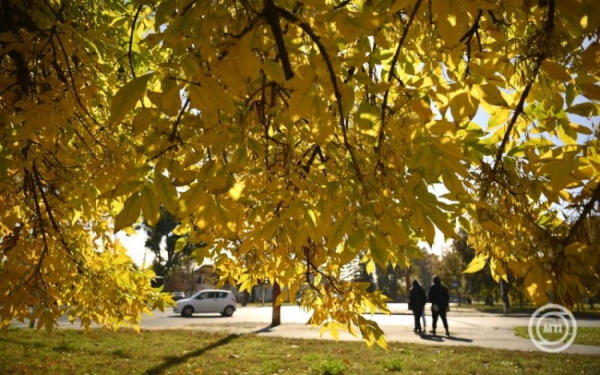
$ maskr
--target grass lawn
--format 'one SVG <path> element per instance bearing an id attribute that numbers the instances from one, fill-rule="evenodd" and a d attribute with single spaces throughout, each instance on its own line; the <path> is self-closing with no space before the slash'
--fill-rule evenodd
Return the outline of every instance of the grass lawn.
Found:
<path id="1" fill-rule="evenodd" d="M 593 356 L 507 351 L 477 348 L 418 345 L 391 343 L 388 353 L 376 347 L 371 349 L 359 342 L 335 342 L 327 340 L 309 340 L 266 338 L 253 335 L 239 335 L 183 330 L 144 331 L 140 335 L 130 330 L 111 331 L 96 329 L 86 334 L 80 330 L 57 330 L 52 337 L 30 329 L 12 329 L 0 335 L 0 374 L 225 374 L 316 374 L 325 375 L 358 374 L 494 374 L 600 374 L 600 360 Z"/>
<path id="2" fill-rule="evenodd" d="M 577 327 L 577 334 L 574 340 L 573 344 L 592 345 L 600 345 L 600 327 Z M 515 333 L 518 337 L 529 338 L 528 327 L 514 327 Z M 546 340 L 553 341 L 560 340 L 564 333 L 546 333 L 542 335 Z"/>

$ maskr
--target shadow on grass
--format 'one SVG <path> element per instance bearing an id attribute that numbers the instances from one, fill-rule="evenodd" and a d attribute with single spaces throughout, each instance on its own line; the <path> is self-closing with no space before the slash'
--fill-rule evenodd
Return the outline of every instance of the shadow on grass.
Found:
<path id="1" fill-rule="evenodd" d="M 163 364 L 158 365 L 146 370 L 143 374 L 150 375 L 154 375 L 161 374 L 169 368 L 186 362 L 191 358 L 202 355 L 206 352 L 221 346 L 227 345 L 227 344 L 235 339 L 240 337 L 240 335 L 235 334 L 231 334 L 216 342 L 205 347 L 192 352 L 187 353 L 186 355 L 180 356 L 171 356 L 165 357 L 165 360 Z"/>
<path id="2" fill-rule="evenodd" d="M 190 359 L 201 355 L 213 349 L 226 345 L 232 341 L 244 336 L 239 334 L 231 334 L 214 343 L 182 356 L 171 356 L 165 357 L 165 361 L 161 364 L 148 369 L 143 373 L 146 375 L 156 375 L 164 373 L 170 368 L 184 363 Z M 273 327 L 268 326 L 251 333 L 253 334 L 268 331 Z"/>

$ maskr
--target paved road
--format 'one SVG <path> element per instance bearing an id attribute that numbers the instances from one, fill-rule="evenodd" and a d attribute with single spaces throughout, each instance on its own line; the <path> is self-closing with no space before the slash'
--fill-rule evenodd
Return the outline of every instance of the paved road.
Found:
<path id="1" fill-rule="evenodd" d="M 427 335 L 419 336 L 412 333 L 413 319 L 405 304 L 389 304 L 393 315 L 378 314 L 368 317 L 377 322 L 384 332 L 388 341 L 395 341 L 442 345 L 460 345 L 531 351 L 539 351 L 529 339 L 524 339 L 514 335 L 513 326 L 527 326 L 531 316 L 525 314 L 508 316 L 481 313 L 470 310 L 454 308 L 448 315 L 451 337 Z M 271 320 L 271 307 L 239 307 L 232 317 L 222 317 L 218 314 L 206 314 L 185 318 L 173 313 L 170 308 L 164 312 L 155 311 L 152 316 L 144 316 L 141 326 L 146 329 L 195 329 L 224 331 L 241 334 L 246 333 L 255 333 L 259 335 L 308 339 L 320 337 L 319 330 L 306 325 L 311 314 L 295 306 L 282 306 L 282 325 L 274 328 L 269 327 Z M 569 353 L 595 354 L 600 355 L 600 342 L 598 346 L 572 345 L 565 351 Z M 600 320 L 590 320 L 578 319 L 577 326 L 600 326 Z M 361 340 L 348 334 L 341 334 L 340 340 Z M 65 319 L 59 319 L 60 327 L 74 327 Z M 431 329 L 431 317 L 427 316 L 427 330 Z M 442 333 L 441 321 L 439 322 L 438 333 Z M 16 323 L 15 326 L 25 326 L 28 324 Z M 331 338 L 327 332 L 322 338 Z"/>

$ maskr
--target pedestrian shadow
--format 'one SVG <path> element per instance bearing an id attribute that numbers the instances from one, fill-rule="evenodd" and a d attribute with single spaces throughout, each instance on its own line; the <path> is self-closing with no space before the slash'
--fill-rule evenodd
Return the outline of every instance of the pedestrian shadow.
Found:
<path id="1" fill-rule="evenodd" d="M 464 338 L 453 336 L 441 336 L 429 334 L 423 334 L 419 336 L 421 339 L 431 341 L 439 342 L 443 342 L 447 340 L 453 341 L 466 342 L 470 343 L 474 341 L 472 339 Z"/>
<path id="2" fill-rule="evenodd" d="M 456 337 L 457 336 L 446 336 L 445 339 L 453 341 L 468 342 L 470 343 L 474 341 L 472 339 Z"/>
<path id="3" fill-rule="evenodd" d="M 441 336 L 438 336 L 430 334 L 421 334 L 420 337 L 421 339 L 431 341 L 443 342 L 443 340 Z"/>

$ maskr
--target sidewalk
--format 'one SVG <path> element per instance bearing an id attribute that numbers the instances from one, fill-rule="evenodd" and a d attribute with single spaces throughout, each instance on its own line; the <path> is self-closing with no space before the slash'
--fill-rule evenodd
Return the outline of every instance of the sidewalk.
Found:
<path id="1" fill-rule="evenodd" d="M 506 315 L 479 312 L 472 309 L 452 307 L 448 315 L 448 320 L 451 333 L 450 337 L 443 335 L 444 331 L 440 320 L 437 335 L 430 334 L 431 326 L 431 316 L 427 315 L 427 333 L 423 335 L 414 334 L 412 328 L 412 315 L 405 304 L 390 304 L 391 316 L 377 313 L 374 317 L 383 331 L 388 342 L 418 343 L 428 345 L 481 347 L 495 349 L 541 352 L 530 340 L 516 336 L 513 327 L 518 326 L 527 326 L 530 314 L 510 314 Z M 284 322 L 279 327 L 267 327 L 263 324 L 247 323 L 234 328 L 217 325 L 210 327 L 201 327 L 205 329 L 228 330 L 234 333 L 254 333 L 260 336 L 273 337 L 284 337 L 302 339 L 325 339 L 332 340 L 330 333 L 326 331 L 321 338 L 319 327 L 312 329 L 308 325 Z M 564 353 L 596 355 L 600 355 L 600 343 L 596 346 L 572 344 Z M 363 340 L 341 331 L 338 339 L 342 341 L 358 341 Z M 578 322 L 578 326 L 600 326 L 600 321 L 587 320 Z"/>

